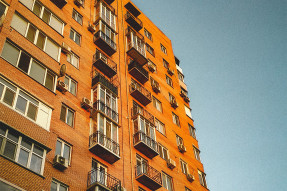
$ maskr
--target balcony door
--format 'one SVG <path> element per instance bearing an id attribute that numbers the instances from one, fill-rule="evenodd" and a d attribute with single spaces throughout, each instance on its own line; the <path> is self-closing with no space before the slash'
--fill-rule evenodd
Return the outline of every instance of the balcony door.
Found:
<path id="1" fill-rule="evenodd" d="M 137 176 L 139 176 L 143 174 L 146 174 L 148 171 L 148 161 L 140 156 L 138 154 L 136 157 L 137 164 L 136 168 L 136 172 Z"/>
<path id="2" fill-rule="evenodd" d="M 91 180 L 92 182 L 96 182 L 101 184 L 105 186 L 107 185 L 107 167 L 106 167 L 100 163 L 93 159 L 92 162 L 92 169 Z"/>

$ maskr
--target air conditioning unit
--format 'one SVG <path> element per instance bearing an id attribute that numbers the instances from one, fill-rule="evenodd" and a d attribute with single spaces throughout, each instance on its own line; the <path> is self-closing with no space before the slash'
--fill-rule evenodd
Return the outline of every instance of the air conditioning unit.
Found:
<path id="1" fill-rule="evenodd" d="M 152 84 L 152 88 L 155 93 L 159 93 L 160 92 L 160 88 L 159 84 L 158 84 L 153 81 Z"/>
<path id="2" fill-rule="evenodd" d="M 83 0 L 74 0 L 75 5 L 80 6 L 84 5 L 83 4 Z"/>
<path id="3" fill-rule="evenodd" d="M 3 24 L 5 19 L 5 14 L 4 14 L 0 16 L 0 28 Z"/>
<path id="4" fill-rule="evenodd" d="M 64 42 L 63 41 L 61 48 L 62 52 L 66 54 L 71 52 L 71 48 Z"/>
<path id="5" fill-rule="evenodd" d="M 67 92 L 68 90 L 68 85 L 63 82 L 64 81 L 59 80 L 57 85 L 57 89 L 63 93 Z"/>
<path id="6" fill-rule="evenodd" d="M 82 97 L 81 107 L 87 110 L 90 110 L 92 108 L 92 104 L 90 100 L 88 98 L 84 97 L 83 99 Z"/>
<path id="7" fill-rule="evenodd" d="M 186 152 L 186 147 L 182 144 L 181 143 L 178 147 L 179 151 L 182 153 Z"/>
<path id="8" fill-rule="evenodd" d="M 171 101 L 171 105 L 174 109 L 178 107 L 178 104 L 175 99 L 172 99 Z"/>
<path id="9" fill-rule="evenodd" d="M 193 175 L 189 174 L 186 175 L 188 181 L 191 182 L 193 182 L 195 179 Z"/>
<path id="10" fill-rule="evenodd" d="M 56 155 L 53 160 L 53 167 L 54 167 L 60 170 L 65 170 L 68 166 L 68 160 L 63 157 L 59 155 Z"/>
<path id="11" fill-rule="evenodd" d="M 149 62 L 148 63 L 148 68 L 151 72 L 155 72 L 156 70 L 156 66 Z"/>
<path id="12" fill-rule="evenodd" d="M 171 70 L 169 67 L 167 70 L 168 74 L 172 76 L 173 74 L 174 76 L 174 70 Z"/>
<path id="13" fill-rule="evenodd" d="M 89 23 L 88 26 L 88 30 L 92 33 L 94 33 L 96 30 L 95 26 L 93 24 Z"/>
<path id="14" fill-rule="evenodd" d="M 169 160 L 168 158 L 167 163 L 168 168 L 173 169 L 176 167 L 176 162 L 174 160 L 170 159 Z"/>

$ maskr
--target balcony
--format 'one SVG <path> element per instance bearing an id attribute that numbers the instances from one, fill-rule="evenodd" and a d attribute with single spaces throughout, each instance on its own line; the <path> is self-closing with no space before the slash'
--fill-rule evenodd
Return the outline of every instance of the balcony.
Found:
<path id="1" fill-rule="evenodd" d="M 114 21 L 111 21 L 111 18 L 103 13 L 104 12 L 101 12 L 97 14 L 95 20 L 94 24 L 95 23 L 98 23 L 99 19 L 102 19 L 115 33 L 116 31 L 116 25 Z M 110 11 L 112 12 L 113 14 L 115 10 L 114 9 Z"/>
<path id="2" fill-rule="evenodd" d="M 103 0 L 109 5 L 115 1 L 113 0 Z"/>
<path id="3" fill-rule="evenodd" d="M 143 27 L 142 21 L 139 19 L 133 16 L 131 13 L 127 12 L 125 15 L 125 19 L 127 23 L 137 31 L 141 30 Z"/>
<path id="4" fill-rule="evenodd" d="M 97 49 L 95 55 L 93 57 L 93 65 L 108 77 L 110 78 L 116 75 L 117 73 L 117 64 L 110 59 L 105 56 L 102 52 Z"/>
<path id="5" fill-rule="evenodd" d="M 51 0 L 51 2 L 53 2 L 57 7 L 61 9 L 67 4 L 67 0 Z"/>
<path id="6" fill-rule="evenodd" d="M 98 131 L 89 136 L 89 148 L 90 152 L 91 152 L 104 160 L 112 164 L 120 159 L 120 148 L 118 143 L 114 141 L 107 137 L 102 132 Z"/>
<path id="7" fill-rule="evenodd" d="M 149 165 L 145 163 L 142 163 L 142 164 L 135 166 L 135 173 L 136 180 L 145 186 L 152 190 L 156 190 L 162 187 L 162 182 L 161 173 Z"/>
<path id="8" fill-rule="evenodd" d="M 94 43 L 100 48 L 107 54 L 110 56 L 114 54 L 117 50 L 116 43 L 112 40 L 111 40 L 109 36 L 106 35 L 103 31 L 99 30 L 99 31 L 95 33 L 94 38 Z"/>
<path id="9" fill-rule="evenodd" d="M 140 115 L 146 119 L 151 123 L 154 125 L 155 125 L 155 123 L 154 116 L 151 114 L 146 110 L 138 106 L 134 106 L 131 110 L 131 115 L 133 120 L 134 119 L 138 117 L 138 115 Z"/>
<path id="10" fill-rule="evenodd" d="M 121 187 L 121 181 L 106 172 L 101 170 L 98 168 L 96 169 L 94 169 L 88 173 L 87 187 L 87 191 L 93 191 L 97 190 L 106 191 L 115 191 L 119 188 Z"/>
<path id="11" fill-rule="evenodd" d="M 130 85 L 130 94 L 142 104 L 145 106 L 151 102 L 151 93 L 149 91 L 139 84 L 135 82 L 132 82 Z"/>
<path id="12" fill-rule="evenodd" d="M 103 102 L 99 100 L 98 99 L 95 103 L 94 101 L 93 108 L 91 113 L 91 117 L 95 119 L 96 119 L 97 115 L 98 112 L 102 113 L 105 117 L 109 118 L 109 119 L 118 124 L 118 113 L 112 109 Z"/>
<path id="13" fill-rule="evenodd" d="M 96 72 L 92 80 L 92 87 L 94 87 L 99 83 L 100 83 L 115 94 L 118 95 L 118 89 L 116 85 L 110 80 L 109 80 L 99 73 Z"/>
<path id="14" fill-rule="evenodd" d="M 144 132 L 140 131 L 139 131 L 133 135 L 134 140 L 134 147 L 149 158 L 153 158 L 158 155 L 158 146 L 157 142 L 150 137 L 145 134 Z"/>
<path id="15" fill-rule="evenodd" d="M 136 17 L 140 15 L 142 13 L 130 2 L 128 2 L 125 6 L 126 9 L 132 14 Z"/>
<path id="16" fill-rule="evenodd" d="M 149 80 L 149 75 L 147 70 L 146 70 L 140 65 L 135 61 L 132 61 L 128 66 L 129 73 L 136 79 L 141 83 L 143 84 Z"/>
<path id="17" fill-rule="evenodd" d="M 145 55 L 145 51 L 144 47 L 141 47 L 137 45 L 134 43 L 130 42 L 128 45 L 128 49 L 127 53 L 132 59 L 136 61 L 141 65 L 142 65 L 146 64 L 148 60 L 147 59 Z"/>

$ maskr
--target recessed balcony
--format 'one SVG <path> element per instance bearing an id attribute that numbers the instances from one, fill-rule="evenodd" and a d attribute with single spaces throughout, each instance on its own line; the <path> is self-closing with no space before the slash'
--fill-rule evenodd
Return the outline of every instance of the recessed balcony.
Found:
<path id="1" fill-rule="evenodd" d="M 121 181 L 108 173 L 98 168 L 96 169 L 94 169 L 88 173 L 87 190 L 88 191 L 115 191 L 119 188 L 121 187 Z"/>
<path id="2" fill-rule="evenodd" d="M 102 50 L 108 55 L 110 56 L 114 54 L 117 50 L 116 44 L 110 37 L 106 35 L 103 31 L 99 30 L 99 31 L 95 33 L 94 38 L 94 43 Z"/>
<path id="3" fill-rule="evenodd" d="M 136 79 L 141 83 L 143 84 L 149 80 L 149 74 L 147 70 L 146 70 L 140 65 L 135 61 L 132 61 L 128 66 L 129 73 Z"/>
<path id="4" fill-rule="evenodd" d="M 108 118 L 115 123 L 119 124 L 118 123 L 119 119 L 118 118 L 118 113 L 114 110 L 108 106 L 103 102 L 99 100 L 95 101 L 97 102 L 94 102 L 92 111 L 91 112 L 91 117 L 95 119 L 97 118 L 97 113 L 99 112 L 104 115 L 104 116 Z"/>
<path id="5" fill-rule="evenodd" d="M 116 85 L 110 80 L 109 80 L 99 73 L 96 72 L 92 80 L 92 87 L 94 87 L 99 83 L 100 83 L 112 92 L 117 95 L 118 95 L 118 89 Z"/>
<path id="6" fill-rule="evenodd" d="M 153 158 L 158 155 L 158 145 L 156 141 L 150 137 L 145 134 L 144 132 L 140 131 L 139 131 L 133 135 L 134 140 L 134 147 L 149 158 Z"/>
<path id="7" fill-rule="evenodd" d="M 142 163 L 142 164 L 135 166 L 135 174 L 136 180 L 145 186 L 152 190 L 156 190 L 162 187 L 162 182 L 161 173 L 149 165 L 145 163 Z"/>
<path id="8" fill-rule="evenodd" d="M 130 94 L 142 104 L 145 106 L 149 104 L 151 101 L 151 93 L 149 91 L 139 84 L 135 82 L 132 82 L 130 85 Z"/>
<path id="9" fill-rule="evenodd" d="M 67 0 L 51 0 L 51 2 L 53 2 L 57 7 L 61 9 L 67 4 Z"/>
<path id="10" fill-rule="evenodd" d="M 99 50 L 97 48 L 96 52 L 93 57 L 93 65 L 108 77 L 111 78 L 117 74 L 117 64 L 110 59 L 106 56 Z"/>
<path id="11" fill-rule="evenodd" d="M 143 28 L 143 24 L 141 20 L 133 16 L 131 13 L 127 12 L 125 15 L 125 19 L 127 23 L 137 31 L 141 30 Z"/>
<path id="12" fill-rule="evenodd" d="M 131 113 L 132 119 L 134 119 L 138 117 L 140 115 L 146 119 L 151 123 L 154 125 L 155 123 L 154 116 L 146 110 L 138 106 L 135 106 L 135 104 L 133 108 L 132 106 Z"/>
<path id="13" fill-rule="evenodd" d="M 98 131 L 90 135 L 89 142 L 89 148 L 90 152 L 91 152 L 104 160 L 112 164 L 120 159 L 120 148 L 118 143 L 107 137 L 102 132 Z"/>

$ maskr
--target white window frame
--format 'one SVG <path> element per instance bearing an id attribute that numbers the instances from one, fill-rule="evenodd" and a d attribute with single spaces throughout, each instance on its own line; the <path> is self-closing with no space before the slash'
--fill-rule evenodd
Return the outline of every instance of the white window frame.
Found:
<path id="1" fill-rule="evenodd" d="M 173 178 L 167 174 L 163 172 L 162 171 L 162 175 L 163 187 L 169 191 L 174 191 L 173 184 Z M 168 184 L 167 183 L 167 182 L 168 178 L 171 184 L 171 188 L 167 188 L 163 186 Z"/>
<path id="2" fill-rule="evenodd" d="M 200 184 L 206 188 L 207 188 L 206 178 L 206 174 L 203 172 L 199 170 L 198 171 L 198 172 Z"/>
<path id="3" fill-rule="evenodd" d="M 72 52 L 68 54 L 67 57 L 67 62 L 68 62 L 73 66 L 78 69 L 79 69 L 80 59 L 80 57 L 73 52 Z M 76 63 L 74 63 L 75 58 L 79 61 Z M 70 62 L 68 59 L 70 56 Z"/>
<path id="4" fill-rule="evenodd" d="M 107 134 L 107 123 L 110 123 L 111 125 L 111 135 L 110 139 L 117 143 L 119 143 L 119 131 L 118 133 L 119 127 L 117 125 L 110 120 L 106 118 L 103 114 L 99 113 L 97 115 L 97 125 L 96 127 L 97 131 L 98 131 L 102 133 L 106 136 Z M 100 130 L 100 119 L 101 115 L 103 117 L 104 121 L 103 120 L 104 125 L 103 130 L 104 128 L 104 132 L 101 132 Z M 114 129 L 116 129 L 116 137 L 113 137 L 114 133 Z"/>
<path id="5" fill-rule="evenodd" d="M 76 114 L 75 110 L 72 109 L 66 105 L 62 103 L 61 107 L 60 116 L 60 120 L 67 124 L 68 125 L 72 127 L 76 126 L 75 125 L 75 112 Z M 69 110 L 72 114 L 73 112 L 73 117 L 72 126 L 68 124 L 68 112 Z M 61 119 L 62 107 L 65 107 L 66 112 L 65 117 L 65 121 L 64 121 Z"/>
<path id="6" fill-rule="evenodd" d="M 192 119 L 193 119 L 191 113 L 191 109 L 185 105 L 184 104 L 185 110 L 185 112 L 188 117 Z"/>
<path id="7" fill-rule="evenodd" d="M 115 31 L 116 31 L 116 17 L 114 13 L 102 2 L 100 2 L 100 13 L 99 13 L 101 18 Z M 107 14 L 107 9 L 108 11 L 109 14 Z"/>
<path id="8" fill-rule="evenodd" d="M 169 151 L 166 147 L 159 143 L 158 144 L 158 148 L 159 156 L 163 159 L 167 161 L 170 157 L 169 155 Z M 165 157 L 164 150 L 166 151 L 166 155 Z"/>
<path id="9" fill-rule="evenodd" d="M 81 25 L 83 25 L 83 16 L 78 12 L 74 9 L 73 10 L 72 17 L 75 21 Z M 80 19 L 80 23 L 79 20 L 78 19 Z"/>
<path id="10" fill-rule="evenodd" d="M 80 46 L 81 44 L 82 39 L 82 35 L 79 34 L 75 29 L 71 28 L 70 30 L 70 34 L 69 35 L 70 39 L 74 41 L 74 42 Z M 75 40 L 75 38 L 77 34 L 79 37 L 79 45 Z M 74 35 L 73 34 L 73 38 L 71 38 L 71 31 L 73 31 Z"/>
<path id="11" fill-rule="evenodd" d="M 65 141 L 61 139 L 57 139 L 57 143 L 58 141 L 61 142 L 61 151 L 60 156 L 64 157 L 64 147 L 65 145 L 69 147 L 70 149 L 70 151 L 68 161 L 69 166 L 71 163 L 72 148 L 72 146 L 68 143 Z M 56 145 L 57 147 L 57 144 Z"/>
<path id="12" fill-rule="evenodd" d="M 159 132 L 165 136 L 166 136 L 166 131 L 165 124 L 161 122 L 161 121 L 156 118 L 155 119 L 155 126 L 158 132 Z"/>
<path id="13" fill-rule="evenodd" d="M 153 99 L 153 105 L 156 109 L 162 113 L 163 111 L 162 107 L 162 103 L 156 98 L 155 99 L 154 95 L 152 101 Z"/>
<path id="14" fill-rule="evenodd" d="M 69 189 L 69 186 L 53 178 L 52 181 L 53 182 L 57 185 L 57 191 L 60 191 L 60 185 L 66 188 L 66 191 L 70 190 Z"/>
<path id="15" fill-rule="evenodd" d="M 199 161 L 200 161 L 200 150 L 196 147 L 193 145 L 193 149 L 195 158 Z"/>
<path id="16" fill-rule="evenodd" d="M 147 38 L 152 41 L 153 41 L 152 35 L 145 27 L 144 29 L 144 33 Z"/>
<path id="17" fill-rule="evenodd" d="M 0 1 L 0 3 L 4 5 L 6 7 L 3 14 L 4 15 L 6 16 L 8 9 L 9 6 L 4 2 L 1 0 Z M 0 17 L 2 16 L 1 14 Z"/>
<path id="18" fill-rule="evenodd" d="M 146 44 L 146 49 L 154 58 L 155 54 L 154 50 L 147 42 Z"/>
<path id="19" fill-rule="evenodd" d="M 169 86 L 173 87 L 173 83 L 172 79 L 168 76 L 166 74 L 166 81 Z"/>
<path id="20" fill-rule="evenodd" d="M 178 146 L 181 144 L 184 145 L 184 141 L 183 141 L 182 137 L 181 137 L 177 135 L 176 136 L 177 147 Z"/>
<path id="21" fill-rule="evenodd" d="M 182 173 L 186 175 L 190 172 L 189 171 L 188 165 L 184 160 L 180 159 L 181 169 Z"/>
<path id="22" fill-rule="evenodd" d="M 68 87 L 68 91 L 72 94 L 76 96 L 77 94 L 78 85 L 77 81 L 76 81 L 69 76 L 67 75 L 66 74 L 65 79 L 67 78 L 68 80 L 68 84 L 66 84 Z M 71 83 L 74 83 L 76 88 L 75 90 L 75 94 L 71 92 Z"/>
<path id="23" fill-rule="evenodd" d="M 172 115 L 173 123 L 180 127 L 180 121 L 178 115 L 176 115 L 176 114 L 172 112 Z M 177 122 L 178 122 L 178 123 L 177 124 Z"/>
<path id="24" fill-rule="evenodd" d="M 161 44 L 160 43 L 161 49 L 161 51 L 165 54 L 167 55 L 167 51 L 166 47 L 165 47 Z"/>
<path id="25" fill-rule="evenodd" d="M 196 131 L 195 127 L 194 127 L 190 124 L 188 124 L 189 128 L 189 132 L 191 136 L 195 139 L 196 139 L 196 132 L 194 131 Z"/>
<path id="26" fill-rule="evenodd" d="M 184 83 L 184 75 L 178 70 L 177 69 L 178 73 L 178 79 L 182 82 Z"/>

